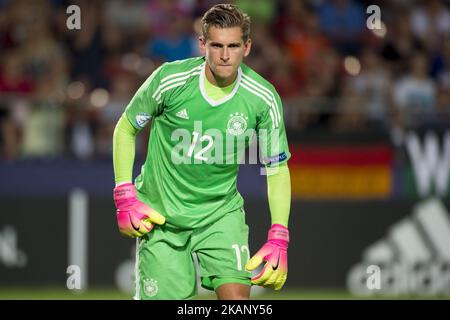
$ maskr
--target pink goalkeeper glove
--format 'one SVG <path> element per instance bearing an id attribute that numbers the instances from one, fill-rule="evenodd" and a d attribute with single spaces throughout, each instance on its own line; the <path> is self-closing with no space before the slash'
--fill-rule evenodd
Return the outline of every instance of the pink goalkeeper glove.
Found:
<path id="1" fill-rule="evenodd" d="M 280 290 L 286 281 L 288 269 L 287 252 L 289 240 L 289 233 L 287 228 L 279 224 L 273 224 L 268 233 L 268 240 L 258 252 L 247 262 L 246 267 L 247 271 L 254 271 L 264 260 L 266 262 L 261 272 L 252 278 L 252 284 L 259 285 L 266 287 L 272 287 L 276 290 Z"/>
<path id="2" fill-rule="evenodd" d="M 118 186 L 114 189 L 114 199 L 117 210 L 117 219 L 120 232 L 124 235 L 132 237 L 140 237 L 150 232 L 153 228 L 153 223 L 160 225 L 164 224 L 165 218 L 160 214 L 148 206 L 137 199 L 137 195 L 135 187 L 132 183 L 125 183 L 125 184 Z"/>

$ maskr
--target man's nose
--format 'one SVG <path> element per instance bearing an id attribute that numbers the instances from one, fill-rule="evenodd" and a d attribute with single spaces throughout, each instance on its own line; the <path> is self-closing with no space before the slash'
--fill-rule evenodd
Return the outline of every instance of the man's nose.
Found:
<path id="1" fill-rule="evenodd" d="M 227 47 L 223 48 L 221 55 L 221 61 L 222 59 L 225 63 L 226 62 L 228 61 L 230 57 L 229 56 L 229 52 Z"/>

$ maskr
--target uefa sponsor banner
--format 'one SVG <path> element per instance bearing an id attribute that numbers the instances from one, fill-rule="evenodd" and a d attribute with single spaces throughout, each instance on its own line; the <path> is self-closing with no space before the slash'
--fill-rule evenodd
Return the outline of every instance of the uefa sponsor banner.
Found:
<path id="1" fill-rule="evenodd" d="M 434 195 L 441 198 L 450 198 L 450 130 L 443 131 L 429 130 L 423 130 L 419 131 L 410 131 L 403 134 L 397 141 L 397 147 L 404 152 L 399 154 L 396 167 L 398 174 L 397 185 L 398 195 L 413 198 L 422 198 Z M 400 155 L 407 159 L 405 164 L 405 162 Z"/>
<path id="2" fill-rule="evenodd" d="M 0 286 L 47 286 L 66 287 L 70 289 L 86 289 L 92 285 L 114 286 L 128 288 L 132 279 L 124 266 L 134 263 L 134 257 L 131 253 L 134 247 L 134 240 L 122 237 L 117 230 L 114 205 L 111 198 L 91 197 L 82 190 L 75 189 L 65 197 L 16 197 L 0 198 L 2 210 L 0 217 Z"/>
<path id="3" fill-rule="evenodd" d="M 366 247 L 362 253 L 362 260 L 350 269 L 347 279 L 347 286 L 353 294 L 363 296 L 386 295 L 406 295 L 435 296 L 439 295 L 450 296 L 450 216 L 448 210 L 438 198 L 431 198 L 422 201 L 415 205 L 409 215 L 394 223 L 386 230 L 386 234 L 380 239 Z"/>
<path id="4" fill-rule="evenodd" d="M 356 296 L 450 296 L 450 225 L 449 202 L 444 203 L 438 197 L 417 201 L 402 200 L 374 201 L 293 201 L 290 222 L 291 238 L 289 249 L 289 273 L 287 285 L 297 287 L 345 288 Z M 256 223 L 250 226 L 251 231 L 264 227 L 255 220 L 251 220 Z M 260 204 L 251 204 L 255 208 Z"/>
<path id="5" fill-rule="evenodd" d="M 9 197 L 0 199 L 1 208 L 0 221 L 0 286 L 17 285 L 44 285 L 48 283 L 65 283 L 67 263 L 67 235 L 68 229 L 67 200 L 61 197 L 44 199 L 33 197 Z"/>
<path id="6" fill-rule="evenodd" d="M 450 233 L 448 218 L 449 203 L 390 200 L 384 201 L 292 201 L 289 226 L 291 237 L 289 248 L 289 273 L 285 288 L 334 288 L 347 289 L 357 295 L 406 294 L 448 294 Z M 132 295 L 135 257 L 135 240 L 120 235 L 117 228 L 113 201 L 108 197 L 90 196 L 82 190 L 75 190 L 66 197 L 39 198 L 35 197 L 0 198 L 2 213 L 0 217 L 0 286 L 58 286 L 70 289 L 85 289 L 98 286 L 115 287 Z M 250 199 L 245 202 L 246 221 L 250 230 L 249 253 L 254 254 L 266 240 L 270 219 L 267 201 L 258 199 Z"/>

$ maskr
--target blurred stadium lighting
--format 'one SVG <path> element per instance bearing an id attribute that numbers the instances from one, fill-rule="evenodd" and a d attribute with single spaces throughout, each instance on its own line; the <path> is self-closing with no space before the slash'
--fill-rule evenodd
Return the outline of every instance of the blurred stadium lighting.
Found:
<path id="1" fill-rule="evenodd" d="M 146 77 L 150 75 L 153 70 L 155 69 L 155 65 L 153 61 L 151 59 L 143 58 L 141 59 L 140 60 L 138 66 L 136 70 L 136 73 L 140 76 Z"/>
<path id="2" fill-rule="evenodd" d="M 61 106 L 62 103 L 64 103 L 66 96 L 64 92 L 65 91 L 61 89 L 54 92 L 49 96 L 49 99 L 53 100 L 56 104 L 55 107 L 57 106 Z"/>
<path id="3" fill-rule="evenodd" d="M 346 72 L 353 76 L 355 76 L 359 74 L 361 70 L 361 65 L 359 59 L 353 56 L 347 56 L 344 60 L 344 65 Z"/>
<path id="4" fill-rule="evenodd" d="M 109 99 L 109 95 L 108 91 L 102 88 L 98 88 L 93 91 L 92 92 L 90 96 L 90 101 L 93 106 L 98 108 L 102 108 L 103 107 L 108 103 Z"/>
<path id="5" fill-rule="evenodd" d="M 121 64 L 124 69 L 128 71 L 134 71 L 132 72 L 139 70 L 139 68 L 141 64 L 141 59 L 139 55 L 135 53 L 127 53 L 123 55 L 121 60 Z"/>
<path id="6" fill-rule="evenodd" d="M 67 88 L 67 95 L 70 99 L 74 99 L 75 100 L 79 99 L 84 95 L 85 91 L 85 87 L 83 83 L 78 81 L 76 81 L 71 83 L 70 83 Z"/>
<path id="7" fill-rule="evenodd" d="M 381 28 L 379 28 L 371 29 L 371 30 L 376 37 L 380 38 L 384 38 L 386 36 L 387 32 L 387 28 L 384 22 L 382 20 L 381 23 Z"/>

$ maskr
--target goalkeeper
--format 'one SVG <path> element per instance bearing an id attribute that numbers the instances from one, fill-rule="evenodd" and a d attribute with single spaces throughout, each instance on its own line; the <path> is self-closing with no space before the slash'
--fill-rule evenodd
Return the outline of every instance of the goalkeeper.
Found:
<path id="1" fill-rule="evenodd" d="M 260 285 L 278 290 L 283 286 L 287 276 L 288 221 L 291 195 L 289 172 L 287 162 L 290 157 L 285 132 L 281 99 L 273 86 L 242 62 L 251 51 L 250 18 L 235 5 L 219 4 L 208 10 L 202 18 L 202 32 L 198 42 L 204 56 L 162 64 L 139 88 L 116 125 L 113 140 L 113 154 L 115 179 L 114 200 L 116 205 L 118 225 L 122 234 L 137 238 L 136 251 L 135 299 L 189 299 L 196 295 L 196 272 L 192 254 L 197 255 L 202 286 L 215 291 L 219 299 L 249 299 L 251 284 Z M 245 221 L 244 202 L 236 187 L 239 164 L 243 151 L 251 145 L 254 135 L 258 142 L 262 163 L 266 166 L 271 224 L 267 241 L 250 260 L 248 244 L 248 227 Z M 133 184 L 132 179 L 136 136 L 151 120 L 152 124 L 147 157 L 139 175 Z M 252 278 L 252 272 L 262 265 L 262 270 Z"/>

